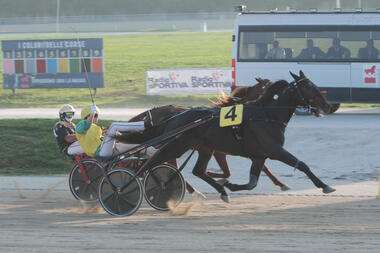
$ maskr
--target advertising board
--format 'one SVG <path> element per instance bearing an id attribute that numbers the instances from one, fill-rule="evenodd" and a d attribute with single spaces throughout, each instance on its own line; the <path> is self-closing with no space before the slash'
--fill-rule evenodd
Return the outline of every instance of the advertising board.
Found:
<path id="1" fill-rule="evenodd" d="M 147 71 L 146 75 L 147 95 L 187 94 L 220 94 L 221 91 L 228 93 L 231 91 L 232 79 L 232 68 L 214 68 L 198 69 L 173 69 L 151 70 Z"/>
<path id="2" fill-rule="evenodd" d="M 60 39 L 38 40 L 2 40 L 3 85 L 4 89 L 54 88 L 86 88 L 90 86 L 92 88 L 104 88 L 104 71 L 103 40 L 100 38 L 88 38 L 84 39 Z"/>

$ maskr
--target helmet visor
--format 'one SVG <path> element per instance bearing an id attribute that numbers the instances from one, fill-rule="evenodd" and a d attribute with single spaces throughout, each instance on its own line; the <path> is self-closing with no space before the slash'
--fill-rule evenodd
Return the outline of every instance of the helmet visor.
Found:
<path id="1" fill-rule="evenodd" d="M 65 117 L 69 117 L 70 118 L 74 116 L 74 112 L 64 112 Z"/>

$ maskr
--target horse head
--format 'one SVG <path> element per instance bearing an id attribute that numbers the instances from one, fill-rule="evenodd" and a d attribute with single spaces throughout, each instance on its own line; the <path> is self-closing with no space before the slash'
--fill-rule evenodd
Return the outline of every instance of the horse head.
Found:
<path id="1" fill-rule="evenodd" d="M 247 97 L 251 98 L 246 100 L 248 101 L 254 101 L 260 98 L 273 83 L 269 80 L 268 79 L 256 78 L 256 79 L 258 83 L 250 88 L 248 92 L 247 93 Z"/>
<path id="2" fill-rule="evenodd" d="M 297 105 L 309 108 L 312 114 L 318 117 L 322 116 L 324 113 L 328 113 L 331 109 L 331 105 L 327 100 L 322 94 L 318 88 L 311 80 L 306 77 L 302 71 L 300 71 L 298 76 L 290 71 L 290 73 L 294 80 L 294 86 L 297 92 L 296 93 L 298 97 Z"/>

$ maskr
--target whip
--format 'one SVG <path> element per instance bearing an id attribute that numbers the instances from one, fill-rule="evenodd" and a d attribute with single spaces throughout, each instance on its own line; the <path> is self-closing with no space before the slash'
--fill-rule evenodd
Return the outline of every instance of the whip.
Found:
<path id="1" fill-rule="evenodd" d="M 78 32 L 73 28 L 72 28 L 76 34 L 78 36 L 76 37 L 79 49 L 80 58 L 82 65 L 83 66 L 84 66 L 86 82 L 87 82 L 90 95 L 92 103 L 93 104 L 95 105 L 95 103 L 93 95 L 91 89 L 91 83 L 88 77 L 88 72 L 87 67 L 84 60 L 82 52 L 82 48 L 81 46 Z"/>
<path id="2" fill-rule="evenodd" d="M 93 94 L 92 95 L 91 87 L 91 83 L 89 78 L 88 75 L 87 65 L 85 63 L 83 56 L 82 49 L 80 41 L 79 34 L 72 26 L 71 29 L 75 32 L 76 36 L 76 39 L 78 44 L 80 57 L 80 61 L 84 67 L 85 75 L 86 82 L 87 82 L 90 95 L 92 103 L 92 105 L 96 105 Z M 92 120 L 90 121 L 93 121 L 93 117 Z M 92 115 L 92 112 L 91 113 Z"/>

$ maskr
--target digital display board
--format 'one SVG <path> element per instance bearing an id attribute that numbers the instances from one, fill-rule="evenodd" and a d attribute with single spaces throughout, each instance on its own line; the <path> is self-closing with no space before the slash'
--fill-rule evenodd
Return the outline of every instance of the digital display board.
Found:
<path id="1" fill-rule="evenodd" d="M 84 39 L 61 39 L 39 40 L 2 40 L 3 85 L 4 89 L 52 88 L 104 88 L 104 69 L 103 40 L 100 38 L 86 38 Z"/>

